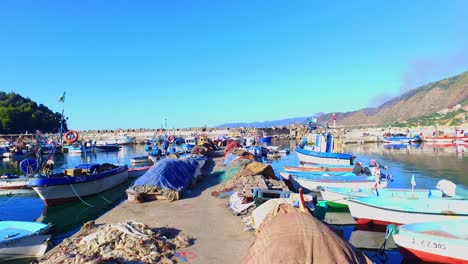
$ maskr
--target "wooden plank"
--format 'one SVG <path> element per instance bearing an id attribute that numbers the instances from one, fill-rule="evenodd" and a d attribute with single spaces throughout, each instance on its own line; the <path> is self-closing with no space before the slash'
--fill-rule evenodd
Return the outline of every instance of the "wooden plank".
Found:
<path id="1" fill-rule="evenodd" d="M 264 179 L 260 176 L 256 177 L 256 180 L 258 184 L 258 187 L 262 189 L 268 189 L 268 187 Z"/>

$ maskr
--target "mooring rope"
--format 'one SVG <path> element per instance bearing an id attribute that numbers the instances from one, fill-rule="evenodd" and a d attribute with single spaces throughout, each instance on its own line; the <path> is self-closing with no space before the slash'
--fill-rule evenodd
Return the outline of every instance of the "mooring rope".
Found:
<path id="1" fill-rule="evenodd" d="M 386 249 L 386 244 L 390 235 L 399 233 L 398 232 L 398 228 L 395 225 L 391 224 L 386 226 L 385 238 L 383 243 L 378 250 L 378 252 L 372 256 L 372 258 L 376 257 L 380 258 L 378 259 L 384 263 L 388 260 L 388 256 L 387 256 L 385 251 Z M 386 258 L 382 259 L 378 256 L 382 255 Z"/>
<path id="2" fill-rule="evenodd" d="M 66 178 L 67 178 L 68 181 L 71 187 L 71 188 L 75 194 L 80 200 L 82 202 L 87 205 L 91 207 L 95 207 L 95 206 L 88 203 L 81 198 L 76 191 L 73 186 L 68 176 L 63 176 Z"/>

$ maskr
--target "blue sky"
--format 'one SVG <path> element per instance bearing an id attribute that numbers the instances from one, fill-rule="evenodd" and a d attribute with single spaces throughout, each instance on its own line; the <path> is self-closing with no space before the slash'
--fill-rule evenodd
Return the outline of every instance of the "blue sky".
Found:
<path id="1" fill-rule="evenodd" d="M 251 122 L 312 115 L 317 112 L 344 112 L 377 105 L 411 88 L 468 70 L 468 21 L 466 17 L 468 1 L 310 1 L 240 1 L 169 0 L 165 1 L 84 1 L 1 0 L 0 8 L 0 91 L 19 93 L 58 112 L 62 110 L 57 98 L 66 90 L 65 112 L 70 129 L 159 128 L 166 118 L 169 127 L 213 126 L 228 122 Z"/>

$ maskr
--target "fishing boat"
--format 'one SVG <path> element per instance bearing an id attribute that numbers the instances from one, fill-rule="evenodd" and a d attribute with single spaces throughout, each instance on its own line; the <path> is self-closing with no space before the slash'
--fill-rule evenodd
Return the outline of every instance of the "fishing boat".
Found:
<path id="1" fill-rule="evenodd" d="M 439 190 L 431 189 L 389 188 L 379 190 L 374 188 L 367 189 L 365 188 L 341 188 L 327 187 L 320 190 L 323 199 L 326 200 L 328 205 L 336 207 L 348 207 L 348 201 L 354 198 L 367 197 L 385 199 L 397 199 L 401 200 L 408 199 L 463 199 L 459 196 L 449 197 L 444 197 L 442 192 Z"/>
<path id="2" fill-rule="evenodd" d="M 406 258 L 416 258 L 427 262 L 450 263 L 468 263 L 468 219 L 453 219 L 445 221 L 429 221 L 418 223 L 406 224 L 398 227 L 396 232 L 392 232 L 393 238 L 402 254 Z"/>
<path id="3" fill-rule="evenodd" d="M 143 156 L 138 156 L 132 157 L 130 158 L 130 162 L 133 164 L 145 164 L 152 163 L 152 161 L 149 156 L 150 155 L 145 155 Z"/>
<path id="4" fill-rule="evenodd" d="M 197 137 L 194 137 L 193 136 L 185 138 L 185 145 L 184 145 L 187 149 L 191 149 L 195 147 L 197 145 L 197 141 L 198 141 Z"/>
<path id="5" fill-rule="evenodd" d="M 62 172 L 46 176 L 38 176 L 29 181 L 28 186 L 35 190 L 46 205 L 56 205 L 75 200 L 80 200 L 84 197 L 91 196 L 111 188 L 127 180 L 128 178 L 128 169 L 127 165 L 117 165 L 106 163 L 101 164 L 91 163 L 79 165 L 71 169 L 66 169 Z"/>
<path id="6" fill-rule="evenodd" d="M 455 131 L 455 135 L 440 135 L 428 136 L 424 137 L 424 141 L 426 142 L 441 143 L 452 143 L 456 141 L 459 142 L 468 142 L 468 132 L 467 134 L 464 130 L 458 129 Z"/>
<path id="7" fill-rule="evenodd" d="M 318 164 L 317 164 L 313 166 L 301 166 L 297 167 L 289 166 L 285 166 L 283 167 L 285 172 L 291 173 L 312 172 L 352 172 L 355 166 L 351 165 L 339 165 L 333 166 Z"/>
<path id="8" fill-rule="evenodd" d="M 27 185 L 32 176 L 33 178 L 35 173 L 38 168 L 38 164 L 36 160 L 30 158 L 21 161 L 19 165 L 20 170 L 25 174 L 21 175 L 5 174 L 0 177 L 0 195 L 26 195 L 35 194 L 34 190 Z"/>
<path id="9" fill-rule="evenodd" d="M 370 197 L 362 197 L 348 200 L 348 206 L 352 215 L 356 220 L 357 224 L 364 224 L 373 223 L 379 225 L 395 224 L 400 225 L 418 222 L 433 221 L 440 221 L 452 219 L 468 219 L 468 200 L 456 199 L 417 199 L 410 197 L 399 199 L 382 199 Z"/>
<path id="10" fill-rule="evenodd" d="M 127 134 L 119 134 L 121 135 L 117 135 L 105 140 L 101 140 L 97 141 L 97 144 L 103 145 L 104 144 L 110 144 L 127 145 L 131 145 L 136 143 L 136 137 L 132 136 L 128 136 Z"/>
<path id="11" fill-rule="evenodd" d="M 137 178 L 145 174 L 153 165 L 147 165 L 149 166 L 144 166 L 132 167 L 128 169 L 128 178 L 131 179 Z"/>
<path id="12" fill-rule="evenodd" d="M 322 127 L 325 129 L 325 133 L 315 133 L 315 145 L 307 145 L 307 141 L 304 139 L 301 143 L 297 145 L 295 149 L 299 159 L 302 164 L 320 164 L 343 165 L 353 165 L 354 159 L 355 158 L 352 154 L 346 153 L 339 153 L 335 152 L 334 145 L 334 139 L 332 134 L 328 132 L 328 127 L 307 118 L 306 122 L 309 128 L 310 133 L 311 132 L 318 129 L 318 127 Z"/>
<path id="13" fill-rule="evenodd" d="M 98 152 L 104 152 L 119 151 L 121 147 L 120 146 L 120 145 L 116 143 L 112 143 L 98 144 L 96 143 L 95 147 L 95 151 Z"/>
<path id="14" fill-rule="evenodd" d="M 27 258 L 38 257 L 42 256 L 47 249 L 49 240 L 51 236 L 48 232 L 50 231 L 50 226 L 42 223 L 17 221 L 0 221 L 0 261 L 4 261 Z"/>
<path id="15" fill-rule="evenodd" d="M 77 141 L 69 145 L 63 145 L 62 148 L 67 150 L 64 151 L 67 152 L 70 154 L 75 154 L 90 153 L 94 153 L 96 149 L 96 144 L 92 142 L 88 141 L 83 144 L 79 141 Z"/>
<path id="16" fill-rule="evenodd" d="M 389 133 L 385 133 L 383 137 L 383 141 L 389 143 L 404 143 L 417 142 L 421 142 L 422 140 L 422 138 L 418 135 L 409 136 L 405 134 L 399 133 L 393 134 Z"/>
<path id="17" fill-rule="evenodd" d="M 359 188 L 386 188 L 387 184 L 387 179 L 384 177 L 379 178 L 374 176 L 358 176 L 353 174 L 339 175 L 334 176 L 326 173 L 320 174 L 308 174 L 300 175 L 281 172 L 280 174 L 283 179 L 290 180 L 296 189 L 302 187 L 311 191 L 319 192 L 321 188 L 326 187 L 336 187 Z"/>
<path id="18" fill-rule="evenodd" d="M 17 195 L 31 194 L 35 194 L 34 190 L 32 188 L 28 187 L 28 184 L 30 177 L 23 175 L 19 176 L 7 174 L 0 176 L 0 196 L 7 195 Z"/>

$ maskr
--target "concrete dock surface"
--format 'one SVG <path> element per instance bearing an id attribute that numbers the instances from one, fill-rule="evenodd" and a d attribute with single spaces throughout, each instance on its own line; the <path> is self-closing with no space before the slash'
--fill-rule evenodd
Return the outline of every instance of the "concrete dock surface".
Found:
<path id="1" fill-rule="evenodd" d="M 180 230 L 181 233 L 194 238 L 194 243 L 181 251 L 182 258 L 177 261 L 181 263 L 227 263 L 241 263 L 250 245 L 254 241 L 253 233 L 243 231 L 244 227 L 240 218 L 233 215 L 227 206 L 227 201 L 211 196 L 211 192 L 219 188 L 218 181 L 212 173 L 221 169 L 223 159 L 222 152 L 218 151 L 213 158 L 208 161 L 204 169 L 204 177 L 188 192 L 182 194 L 181 199 L 173 202 L 165 200 L 159 200 L 142 203 L 134 203 L 126 201 L 111 210 L 94 222 L 98 224 L 111 224 L 126 221 L 136 221 L 146 224 L 150 227 L 165 225 Z M 46 254 L 54 253 L 55 248 Z"/>

